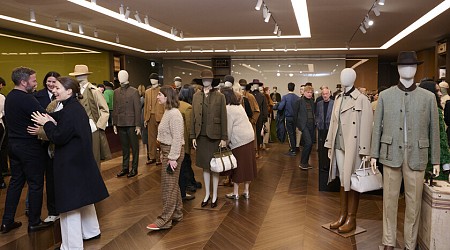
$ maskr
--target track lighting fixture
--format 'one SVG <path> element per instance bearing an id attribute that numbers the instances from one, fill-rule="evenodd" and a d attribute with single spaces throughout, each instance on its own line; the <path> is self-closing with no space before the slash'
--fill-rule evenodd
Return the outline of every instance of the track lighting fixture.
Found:
<path id="1" fill-rule="evenodd" d="M 282 32 L 281 33 L 281 29 L 278 29 L 277 36 L 280 37 Z"/>
<path id="2" fill-rule="evenodd" d="M 137 22 L 142 23 L 142 20 L 140 18 L 139 13 L 140 12 L 136 11 L 134 16 L 136 21 L 139 21 Z"/>
<path id="3" fill-rule="evenodd" d="M 262 10 L 263 18 L 264 19 L 266 19 L 267 15 L 268 15 L 269 11 L 265 4 L 264 5 Z"/>
<path id="4" fill-rule="evenodd" d="M 55 18 L 54 22 L 55 20 L 55 26 L 58 28 L 60 28 L 60 23 L 58 19 L 59 18 Z"/>
<path id="5" fill-rule="evenodd" d="M 378 3 L 378 5 L 385 5 L 385 0 L 379 0 Z"/>
<path id="6" fill-rule="evenodd" d="M 119 14 L 124 15 L 125 14 L 124 10 L 124 6 L 122 3 L 119 8 Z"/>
<path id="7" fill-rule="evenodd" d="M 124 15 L 125 19 L 128 19 L 131 12 L 129 8 L 130 7 L 127 7 Z"/>
<path id="8" fill-rule="evenodd" d="M 366 17 L 365 17 L 363 22 L 366 29 L 368 29 L 370 27 L 369 23 L 369 19 L 367 15 Z"/>
<path id="9" fill-rule="evenodd" d="M 83 25 L 80 23 L 78 26 L 79 30 L 79 34 L 84 34 Z"/>
<path id="10" fill-rule="evenodd" d="M 359 28 L 364 35 L 366 32 L 366 30 L 363 26 L 363 24 L 360 24 Z"/>
<path id="11" fill-rule="evenodd" d="M 374 14 L 376 15 L 374 16 L 380 16 L 380 12 L 378 6 L 376 5 L 374 5 L 373 9 L 372 9 Z"/>
<path id="12" fill-rule="evenodd" d="M 270 19 L 271 15 L 270 11 L 269 13 L 268 11 L 266 18 L 265 17 L 264 22 L 268 23 Z"/>
<path id="13" fill-rule="evenodd" d="M 117 33 L 116 36 L 116 43 L 120 43 L 119 35 Z"/>
<path id="14" fill-rule="evenodd" d="M 94 37 L 98 38 L 96 37 L 98 37 L 98 32 L 96 28 L 94 30 Z"/>
<path id="15" fill-rule="evenodd" d="M 279 28 L 277 24 L 275 24 L 275 28 L 274 29 L 273 34 L 277 34 Z"/>
<path id="16" fill-rule="evenodd" d="M 67 23 L 67 27 L 68 31 L 70 31 L 71 33 L 72 29 L 72 25 L 70 21 Z"/>
<path id="17" fill-rule="evenodd" d="M 30 21 L 32 22 L 36 22 L 36 20 L 35 13 L 33 9 L 30 9 Z"/>
<path id="18" fill-rule="evenodd" d="M 183 31 L 180 31 L 180 38 L 183 39 L 184 39 L 184 35 Z"/>
<path id="19" fill-rule="evenodd" d="M 260 10 L 263 2 L 263 0 L 258 0 L 256 6 L 255 5 L 255 10 Z"/>
<path id="20" fill-rule="evenodd" d="M 144 19 L 144 23 L 147 25 L 149 25 L 149 19 L 147 15 L 146 15 Z"/>

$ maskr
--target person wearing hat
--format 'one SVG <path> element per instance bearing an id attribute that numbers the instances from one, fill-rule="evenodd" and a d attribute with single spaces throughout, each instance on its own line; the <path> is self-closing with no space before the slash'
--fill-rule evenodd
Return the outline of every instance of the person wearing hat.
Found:
<path id="1" fill-rule="evenodd" d="M 182 85 L 182 78 L 178 76 L 174 77 L 174 81 L 173 79 L 174 82 L 172 86 L 177 92 L 178 93 L 180 92 Z"/>
<path id="2" fill-rule="evenodd" d="M 440 166 L 439 123 L 437 105 L 435 96 L 427 90 L 417 87 L 414 80 L 418 65 L 423 62 L 418 61 L 415 51 L 404 51 L 399 53 L 396 64 L 400 77 L 398 84 L 380 93 L 374 116 L 371 150 L 371 167 L 375 170 L 377 160 L 384 165 L 383 170 L 383 235 L 382 242 L 385 249 L 393 249 L 396 245 L 397 221 L 397 212 L 400 187 L 403 178 L 405 186 L 405 203 L 404 240 L 406 249 L 416 249 L 418 230 L 422 199 L 423 184 L 427 163 L 431 162 L 433 166 L 433 174 L 438 175 Z"/>
<path id="3" fill-rule="evenodd" d="M 217 152 L 219 147 L 226 147 L 228 138 L 227 131 L 227 120 L 226 101 L 224 95 L 219 92 L 213 87 L 217 86 L 219 81 L 215 80 L 211 70 L 203 70 L 201 73 L 201 78 L 195 81 L 201 81 L 203 85 L 203 90 L 194 94 L 192 102 L 192 115 L 190 133 L 190 137 L 193 146 L 196 150 L 196 165 L 203 169 L 203 175 L 205 187 L 205 196 L 200 207 L 206 207 L 211 199 L 211 208 L 216 208 L 218 199 L 217 193 L 219 180 L 219 173 L 210 172 L 210 162 L 215 152 Z M 210 186 L 211 174 L 213 183 L 213 193 L 210 197 Z"/>
<path id="4" fill-rule="evenodd" d="M 446 102 L 450 100 L 450 97 L 448 93 L 449 85 L 446 81 L 443 81 L 439 83 L 439 86 L 441 90 L 442 95 L 440 99 L 440 104 L 442 108 L 446 108 L 445 107 Z"/>
<path id="5" fill-rule="evenodd" d="M 251 85 L 246 83 L 248 82 L 244 79 L 239 79 L 239 84 L 241 85 L 243 97 L 248 99 L 252 112 L 252 117 L 249 118 L 256 136 L 256 124 L 260 115 L 260 109 L 255 97 L 251 92 Z M 255 151 L 257 148 L 257 140 L 253 140 L 255 141 Z M 259 158 L 258 152 L 256 151 L 257 153 L 256 157 Z"/>
<path id="6" fill-rule="evenodd" d="M 139 143 L 138 136 L 141 132 L 140 121 L 141 123 L 141 110 L 140 97 L 137 89 L 129 85 L 129 76 L 128 72 L 124 70 L 120 70 L 118 73 L 118 77 L 121 87 L 114 90 L 114 106 L 116 107 L 112 114 L 113 118 L 113 129 L 115 134 L 119 134 L 120 142 L 122 146 L 123 159 L 122 164 L 122 170 L 117 175 L 117 177 L 121 177 L 127 175 L 127 178 L 133 177 L 137 175 L 138 171 L 139 147 Z M 130 145 L 132 150 L 132 166 L 131 171 L 129 171 L 130 151 Z"/>
<path id="7" fill-rule="evenodd" d="M 108 106 L 110 116 L 108 120 L 108 126 L 111 126 L 112 124 L 112 118 L 113 106 L 114 90 L 114 86 L 111 82 L 107 81 L 103 81 L 103 85 L 105 86 L 105 91 L 104 89 L 103 95 Z"/>
<path id="8" fill-rule="evenodd" d="M 88 76 L 93 72 L 89 72 L 88 65 L 75 65 L 74 72 L 68 74 L 74 76 L 80 84 L 80 93 L 85 97 L 79 100 L 82 105 L 85 109 L 89 118 L 90 125 L 91 125 L 93 149 L 94 156 L 98 166 L 100 169 L 100 163 L 102 154 L 106 160 L 111 157 L 111 153 L 109 147 L 104 130 L 105 130 L 110 115 L 108 106 L 103 95 L 93 84 L 88 81 Z"/>
<path id="9" fill-rule="evenodd" d="M 151 84 L 150 88 L 146 90 L 145 94 L 144 107 L 144 126 L 146 126 L 148 130 L 148 141 L 149 153 L 148 157 L 149 159 L 146 164 L 153 164 L 160 165 L 161 163 L 159 155 L 156 154 L 159 150 L 159 146 L 157 142 L 157 134 L 159 122 L 160 122 L 164 113 L 164 105 L 159 103 L 157 100 L 157 96 L 160 90 L 159 81 L 159 75 L 155 73 L 151 73 L 149 79 Z"/>
<path id="10" fill-rule="evenodd" d="M 256 123 L 256 128 L 257 150 L 257 155 L 260 156 L 260 155 L 259 151 L 263 144 L 263 138 L 262 134 L 263 124 L 267 121 L 268 117 L 268 107 L 266 99 L 264 95 L 259 91 L 259 87 L 263 87 L 263 83 L 261 82 L 257 79 L 252 79 L 254 80 L 248 84 L 252 87 L 252 92 L 251 92 L 254 96 L 258 104 L 260 112 L 260 114 Z"/>

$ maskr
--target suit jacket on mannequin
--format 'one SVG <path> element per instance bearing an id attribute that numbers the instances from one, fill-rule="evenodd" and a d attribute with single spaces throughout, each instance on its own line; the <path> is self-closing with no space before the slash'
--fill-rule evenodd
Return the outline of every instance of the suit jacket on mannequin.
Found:
<path id="1" fill-rule="evenodd" d="M 117 126 L 133 126 L 140 127 L 141 109 L 140 99 L 139 94 L 137 89 L 128 84 L 123 87 L 118 88 L 114 90 L 114 101 L 113 120 L 113 124 Z"/>
<path id="2" fill-rule="evenodd" d="M 80 102 L 85 109 L 87 113 L 89 118 L 93 120 L 96 124 L 97 128 L 105 130 L 108 121 L 109 115 L 109 109 L 105 99 L 100 91 L 93 85 L 89 82 L 80 81 L 80 86 L 86 84 L 86 88 L 83 94 L 84 99 L 80 99 Z M 86 92 L 89 91 L 90 93 Z"/>
<path id="3" fill-rule="evenodd" d="M 150 88 L 145 91 L 145 102 L 144 117 L 144 121 L 147 122 L 151 119 L 150 118 L 151 114 L 154 114 L 157 122 L 160 122 L 164 113 L 164 105 L 158 103 L 157 98 L 156 98 L 160 90 L 159 86 L 155 88 Z"/>

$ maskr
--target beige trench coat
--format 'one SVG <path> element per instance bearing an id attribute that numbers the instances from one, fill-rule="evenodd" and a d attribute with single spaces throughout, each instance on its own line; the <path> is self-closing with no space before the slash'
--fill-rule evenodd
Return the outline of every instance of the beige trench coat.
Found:
<path id="1" fill-rule="evenodd" d="M 356 89 L 350 93 L 351 98 L 345 102 L 343 107 L 341 108 L 342 97 L 343 93 L 339 94 L 335 101 L 331 118 L 329 130 L 324 146 L 330 149 L 328 155 L 330 159 L 329 182 L 335 179 L 338 174 L 335 153 L 335 142 L 339 119 L 341 122 L 343 137 L 345 145 L 344 150 L 345 154 L 344 165 L 339 167 L 341 171 L 343 170 L 341 184 L 346 191 L 350 191 L 351 184 L 350 179 L 355 170 L 360 165 L 362 157 L 370 154 L 371 137 L 373 122 L 373 111 L 368 97 L 361 93 Z"/>

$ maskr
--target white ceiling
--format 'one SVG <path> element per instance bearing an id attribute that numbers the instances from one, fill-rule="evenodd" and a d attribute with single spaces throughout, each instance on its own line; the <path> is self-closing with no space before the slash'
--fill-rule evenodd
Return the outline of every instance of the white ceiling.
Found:
<path id="1" fill-rule="evenodd" d="M 380 47 L 419 18 L 444 1 L 440 0 L 386 0 L 386 6 L 380 6 L 381 15 L 377 17 L 370 13 L 375 23 L 364 35 L 357 28 L 375 1 L 371 0 L 307 0 L 311 34 L 311 38 L 298 38 L 294 39 L 278 38 L 273 33 L 275 20 L 282 30 L 282 36 L 300 35 L 292 5 L 290 0 L 264 0 L 274 18 L 268 23 L 263 22 L 262 11 L 255 11 L 256 0 L 110 0 L 96 0 L 98 5 L 118 13 L 120 4 L 130 8 L 131 12 L 130 18 L 134 18 L 135 11 L 139 11 L 141 19 L 147 14 L 150 19 L 150 24 L 169 33 L 172 26 L 184 32 L 184 38 L 220 36 L 273 36 L 274 39 L 210 41 L 174 41 L 127 23 L 63 0 L 2 0 L 2 6 L 0 10 L 0 28 L 17 31 L 102 49 L 148 58 L 164 58 L 201 57 L 229 55 L 233 57 L 286 56 L 383 55 L 395 55 L 402 50 L 420 50 L 432 47 L 439 40 L 450 34 L 450 10 L 446 11 L 386 50 L 325 50 L 299 51 L 303 49 L 330 48 L 345 48 L 348 42 L 350 48 L 372 47 L 376 48 Z M 117 34 L 120 39 L 120 44 L 148 51 L 160 51 L 160 53 L 144 53 L 60 33 L 5 20 L 5 16 L 29 22 L 30 9 L 34 10 L 37 20 L 36 24 L 55 27 L 55 16 L 59 20 L 62 30 L 67 30 L 67 21 L 73 23 L 73 33 L 78 33 L 78 22 L 83 24 L 85 35 L 93 37 L 94 28 L 98 29 L 99 39 L 115 43 Z M 232 52 L 235 50 L 254 49 L 258 51 L 242 52 Z M 167 51 L 183 51 L 180 53 L 163 53 Z M 213 49 L 220 52 L 205 52 Z M 194 53 L 188 52 L 192 49 Z"/>

